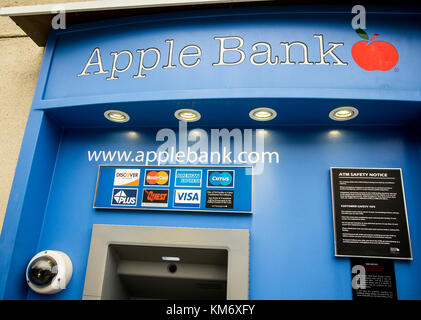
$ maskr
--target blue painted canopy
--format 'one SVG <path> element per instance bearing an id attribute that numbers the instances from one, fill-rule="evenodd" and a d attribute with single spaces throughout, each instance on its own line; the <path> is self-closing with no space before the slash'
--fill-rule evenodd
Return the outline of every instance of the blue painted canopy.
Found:
<path id="1" fill-rule="evenodd" d="M 224 11 L 206 11 L 136 17 L 127 19 L 73 26 L 65 30 L 52 31 L 48 43 L 37 90 L 33 104 L 34 108 L 50 109 L 49 114 L 65 126 L 111 126 L 102 115 L 106 109 L 121 109 L 131 114 L 131 121 L 125 126 L 175 124 L 174 111 L 179 108 L 190 107 L 197 109 L 203 114 L 199 125 L 212 125 L 229 122 L 234 125 L 249 124 L 248 111 L 255 107 L 267 106 L 277 109 L 279 116 L 272 124 L 329 124 L 328 112 L 336 106 L 353 105 L 360 109 L 360 116 L 353 123 L 386 123 L 399 124 L 412 122 L 421 116 L 421 85 L 419 55 L 421 48 L 421 14 L 408 12 L 385 14 L 379 11 L 367 13 L 367 33 L 370 37 L 378 33 L 377 39 L 366 43 L 371 46 L 368 52 L 375 64 L 382 59 L 378 43 L 387 42 L 398 51 L 398 62 L 387 71 L 367 71 L 358 65 L 351 53 L 354 44 L 362 40 L 351 26 L 353 15 L 348 8 L 324 10 L 309 8 L 291 8 L 271 7 L 251 10 L 246 8 Z"/>

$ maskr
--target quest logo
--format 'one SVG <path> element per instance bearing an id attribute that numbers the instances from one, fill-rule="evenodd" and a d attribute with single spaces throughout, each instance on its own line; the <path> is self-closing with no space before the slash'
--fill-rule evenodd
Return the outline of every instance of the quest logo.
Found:
<path id="1" fill-rule="evenodd" d="M 234 170 L 226 170 L 222 171 L 212 170 L 208 170 L 207 181 L 207 187 L 218 187 L 233 188 L 234 186 Z"/>
<path id="2" fill-rule="evenodd" d="M 142 206 L 163 207 L 167 207 L 168 205 L 168 197 L 169 191 L 168 189 L 164 190 L 158 190 L 144 189 L 143 192 L 142 202 Z"/>

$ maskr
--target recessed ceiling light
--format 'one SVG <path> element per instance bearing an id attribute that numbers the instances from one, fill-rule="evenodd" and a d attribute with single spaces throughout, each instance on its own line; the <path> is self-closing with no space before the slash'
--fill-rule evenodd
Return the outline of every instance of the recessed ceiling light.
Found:
<path id="1" fill-rule="evenodd" d="M 107 110 L 106 112 L 105 110 L 104 116 L 109 120 L 115 122 L 123 123 L 129 121 L 130 118 L 128 114 L 122 111 L 118 110 Z"/>
<path id="2" fill-rule="evenodd" d="M 198 111 L 191 109 L 178 109 L 174 114 L 177 119 L 182 121 L 191 122 L 198 121 L 201 117 L 200 113 Z"/>
<path id="3" fill-rule="evenodd" d="M 329 114 L 329 117 L 334 120 L 339 121 L 344 121 L 349 120 L 354 118 L 358 115 L 359 111 L 355 107 L 347 106 L 344 106 L 333 109 Z"/>
<path id="4" fill-rule="evenodd" d="M 249 112 L 249 116 L 254 120 L 261 121 L 268 121 L 274 119 L 277 115 L 276 111 L 270 108 L 264 107 L 260 107 L 254 109 Z"/>

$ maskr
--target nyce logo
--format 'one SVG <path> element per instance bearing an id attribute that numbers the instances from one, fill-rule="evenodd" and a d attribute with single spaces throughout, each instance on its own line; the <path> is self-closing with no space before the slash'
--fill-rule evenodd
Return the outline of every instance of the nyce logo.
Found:
<path id="1" fill-rule="evenodd" d="M 201 191 L 199 190 L 175 189 L 174 200 L 174 207 L 196 208 L 200 208 Z"/>
<path id="2" fill-rule="evenodd" d="M 122 189 L 117 188 L 113 189 L 111 206 L 112 205 L 125 206 L 136 206 L 137 202 L 137 189 Z"/>

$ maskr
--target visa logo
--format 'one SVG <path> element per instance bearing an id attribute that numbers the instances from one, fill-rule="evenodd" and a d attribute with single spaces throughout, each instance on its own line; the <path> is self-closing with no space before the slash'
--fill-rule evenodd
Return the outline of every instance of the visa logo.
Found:
<path id="1" fill-rule="evenodd" d="M 201 190 L 191 190 L 181 189 L 177 189 L 175 190 L 174 203 L 174 207 L 196 208 L 200 208 Z"/>
<path id="2" fill-rule="evenodd" d="M 198 201 L 199 199 L 199 197 L 197 193 L 189 193 L 183 192 L 181 193 L 177 193 L 177 197 L 179 201 L 190 201 L 190 200 L 194 201 L 194 200 Z"/>

